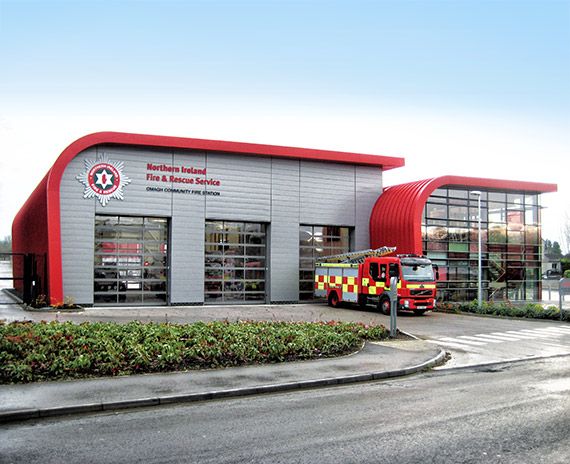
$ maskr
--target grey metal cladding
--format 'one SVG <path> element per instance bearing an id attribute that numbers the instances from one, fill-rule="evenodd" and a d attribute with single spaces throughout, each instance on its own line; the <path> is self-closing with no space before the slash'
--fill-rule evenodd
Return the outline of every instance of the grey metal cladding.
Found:
<path id="1" fill-rule="evenodd" d="M 300 185 L 299 181 L 300 169 L 300 162 L 296 160 L 273 159 L 271 177 L 271 207 L 270 250 L 269 254 L 270 268 L 270 301 L 297 301 L 299 293 L 299 231 L 300 209 Z"/>
<path id="2" fill-rule="evenodd" d="M 300 222 L 308 224 L 338 225 L 355 226 L 355 212 L 354 208 L 355 192 L 355 165 L 332 163 L 325 163 L 314 161 L 302 161 L 300 163 L 300 186 L 301 206 Z"/>
<path id="3" fill-rule="evenodd" d="M 64 295 L 74 297 L 78 303 L 93 304 L 94 214 L 111 214 L 170 217 L 170 302 L 175 303 L 203 303 L 204 279 L 204 223 L 206 219 L 261 222 L 270 224 L 268 259 L 270 270 L 269 298 L 273 301 L 297 301 L 299 289 L 299 224 L 327 225 L 341 225 L 355 227 L 354 240 L 356 249 L 367 248 L 369 244 L 368 233 L 370 212 L 382 189 L 382 173 L 379 168 L 324 162 L 194 151 L 102 146 L 86 150 L 70 161 L 63 175 L 61 187 L 61 218 Z M 124 189 L 124 201 L 113 199 L 104 207 L 95 199 L 83 199 L 84 186 L 75 178 L 85 170 L 84 159 L 93 160 L 105 153 L 111 160 L 124 162 L 124 174 L 132 180 Z M 219 180 L 221 185 L 171 183 L 168 178 L 169 173 L 156 171 L 160 181 L 148 180 L 147 163 L 192 167 L 206 170 L 206 179 Z M 152 187 L 189 189 L 193 192 L 148 191 Z M 219 193 L 219 195 L 202 195 L 201 191 Z M 166 182 L 162 181 L 162 174 L 167 174 Z"/>
<path id="4" fill-rule="evenodd" d="M 170 265 L 173 272 L 170 273 L 170 300 L 173 304 L 188 303 L 202 303 L 204 299 L 204 239 L 205 205 L 206 197 L 202 195 L 173 193 L 173 215 L 171 220 Z M 202 169 L 206 168 L 206 157 L 204 153 L 198 152 L 174 152 L 174 166 L 182 165 Z M 192 191 L 204 191 L 205 187 L 201 185 L 192 185 Z"/>
<path id="5" fill-rule="evenodd" d="M 118 147 L 107 147 L 101 146 L 88 149 L 71 160 L 65 169 L 60 188 L 62 257 L 62 272 L 64 296 L 73 297 L 78 304 L 93 304 L 94 224 L 95 214 L 115 214 L 168 217 L 172 216 L 172 193 L 145 191 L 148 184 L 146 178 L 147 170 L 146 162 L 150 160 L 156 163 L 163 163 L 171 165 L 173 156 L 171 152 L 151 150 L 141 150 Z M 88 199 L 83 198 L 84 186 L 75 178 L 86 169 L 85 160 L 95 160 L 106 154 L 111 161 L 124 161 L 124 173 L 132 182 L 124 187 L 124 200 L 112 199 L 104 208 L 96 198 Z M 161 185 L 170 187 L 170 182 Z"/>
<path id="6" fill-rule="evenodd" d="M 75 177 L 85 170 L 84 159 L 95 159 L 97 149 L 93 148 L 83 152 L 68 163 L 64 172 L 60 187 L 60 216 L 63 290 L 64 297 L 71 297 L 79 304 L 93 304 L 94 230 L 95 204 L 96 198 L 84 199 L 83 195 L 85 187 Z"/>
<path id="7" fill-rule="evenodd" d="M 147 191 L 147 187 L 154 185 L 166 188 L 172 187 L 172 182 L 150 182 L 146 180 L 148 163 L 173 165 L 173 155 L 171 151 L 115 147 L 98 147 L 98 154 L 105 154 L 111 160 L 124 162 L 124 174 L 131 179 L 131 183 L 124 187 L 124 200 L 120 201 L 111 200 L 104 208 L 98 201 L 96 205 L 96 214 L 121 214 L 137 216 L 149 216 L 170 217 L 172 213 L 172 193 L 166 192 Z M 163 172 L 159 174 L 170 174 Z"/>
<path id="8" fill-rule="evenodd" d="M 361 166 L 355 166 L 356 180 L 355 220 L 354 249 L 358 250 L 370 248 L 369 226 L 371 213 L 374 206 L 382 191 L 382 173 L 381 168 Z"/>
<path id="9" fill-rule="evenodd" d="M 220 187 L 206 186 L 206 190 L 221 191 L 220 196 L 207 196 L 206 203 L 206 218 L 270 223 L 271 210 L 271 158 L 239 155 L 208 153 L 206 162 L 207 168 L 207 178 L 220 180 Z"/>

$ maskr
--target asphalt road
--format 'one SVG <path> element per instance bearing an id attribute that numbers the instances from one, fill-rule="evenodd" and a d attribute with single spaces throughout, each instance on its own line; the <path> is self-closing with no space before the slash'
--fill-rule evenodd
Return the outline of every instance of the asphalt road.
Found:
<path id="1" fill-rule="evenodd" d="M 494 366 L 433 372 L 410 378 L 350 386 L 189 405 L 27 422 L 0 427 L 0 463 L 58 463 L 62 462 L 109 463 L 143 462 L 148 463 L 383 463 L 566 463 L 570 461 L 570 370 L 567 357 Z"/>

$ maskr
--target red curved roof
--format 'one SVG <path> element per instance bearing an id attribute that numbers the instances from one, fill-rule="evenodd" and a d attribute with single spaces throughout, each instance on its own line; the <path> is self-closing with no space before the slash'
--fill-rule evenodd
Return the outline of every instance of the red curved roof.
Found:
<path id="1" fill-rule="evenodd" d="M 82 137 L 71 144 L 61 155 L 55 163 L 62 161 L 67 164 L 74 155 L 92 146 L 106 144 L 171 148 L 199 150 L 238 154 L 323 161 L 374 166 L 387 170 L 403 166 L 405 162 L 404 158 L 346 152 L 271 145 L 190 138 L 138 134 L 115 132 L 99 132 Z"/>
<path id="2" fill-rule="evenodd" d="M 14 251 L 31 252 L 29 246 L 30 230 L 36 231 L 34 242 L 43 244 L 35 253 L 45 253 L 48 259 L 47 277 L 51 302 L 63 301 L 60 216 L 60 187 L 62 176 L 69 162 L 82 151 L 97 145 L 112 145 L 156 147 L 210 151 L 236 154 L 322 161 L 373 166 L 387 170 L 402 166 L 406 163 L 403 158 L 333 151 L 269 145 L 200 139 L 113 132 L 98 132 L 83 137 L 75 141 L 64 150 L 30 198 L 19 211 L 13 223 L 13 235 L 16 246 Z"/>
<path id="3" fill-rule="evenodd" d="M 396 246 L 399 253 L 422 253 L 421 221 L 423 209 L 428 198 L 436 189 L 446 186 L 465 187 L 475 189 L 532 193 L 557 192 L 557 184 L 552 184 L 454 176 L 444 176 L 404 184 L 387 187 L 376 203 L 372 211 L 370 221 L 370 244 L 373 249 L 382 246 Z"/>

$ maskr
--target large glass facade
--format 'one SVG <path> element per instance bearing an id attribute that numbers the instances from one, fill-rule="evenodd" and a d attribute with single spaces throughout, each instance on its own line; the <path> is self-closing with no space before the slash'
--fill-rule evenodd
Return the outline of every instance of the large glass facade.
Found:
<path id="1" fill-rule="evenodd" d="M 512 192 L 481 191 L 482 281 L 484 300 L 540 300 L 540 270 L 541 266 L 540 249 L 540 209 L 538 195 Z M 422 220 L 423 251 L 440 268 L 440 280 L 438 284 L 438 295 L 445 301 L 469 301 L 477 298 L 478 264 L 478 196 L 466 189 L 452 188 L 439 188 L 431 195 L 425 205 Z"/>
<path id="2" fill-rule="evenodd" d="M 207 221 L 205 227 L 205 290 L 204 297 L 206 303 L 242 303 L 246 302 L 263 303 L 266 299 L 266 228 L 265 224 L 256 223 L 221 221 Z"/>
<path id="3" fill-rule="evenodd" d="M 95 220 L 94 288 L 94 304 L 167 304 L 168 261 L 168 222 L 166 218 L 96 215 Z"/>
<path id="4" fill-rule="evenodd" d="M 323 226 L 301 225 L 299 234 L 300 248 L 299 276 L 300 286 L 299 300 L 308 300 L 313 299 L 314 285 L 314 269 L 316 260 L 321 257 L 344 253 L 350 251 L 350 235 L 351 229 L 347 227 L 335 226 Z"/>

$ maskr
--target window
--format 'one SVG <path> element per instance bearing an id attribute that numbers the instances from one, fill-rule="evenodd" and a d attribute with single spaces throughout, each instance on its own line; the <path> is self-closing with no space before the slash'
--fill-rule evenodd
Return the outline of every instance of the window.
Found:
<path id="1" fill-rule="evenodd" d="M 482 275 L 485 298 L 528 298 L 532 294 L 535 300 L 540 284 L 540 249 L 540 208 L 538 195 L 515 192 L 481 191 L 481 249 L 483 265 Z M 424 252 L 430 257 L 436 257 L 441 267 L 438 289 L 444 298 L 459 301 L 473 296 L 472 287 L 476 292 L 478 249 L 478 197 L 469 194 L 469 190 L 455 187 L 437 189 L 427 200 L 422 217 L 422 238 L 424 242 Z"/>
<path id="2" fill-rule="evenodd" d="M 379 266 L 378 263 L 372 262 L 370 265 L 369 273 L 372 279 L 377 282 L 380 280 L 379 270 Z"/>

